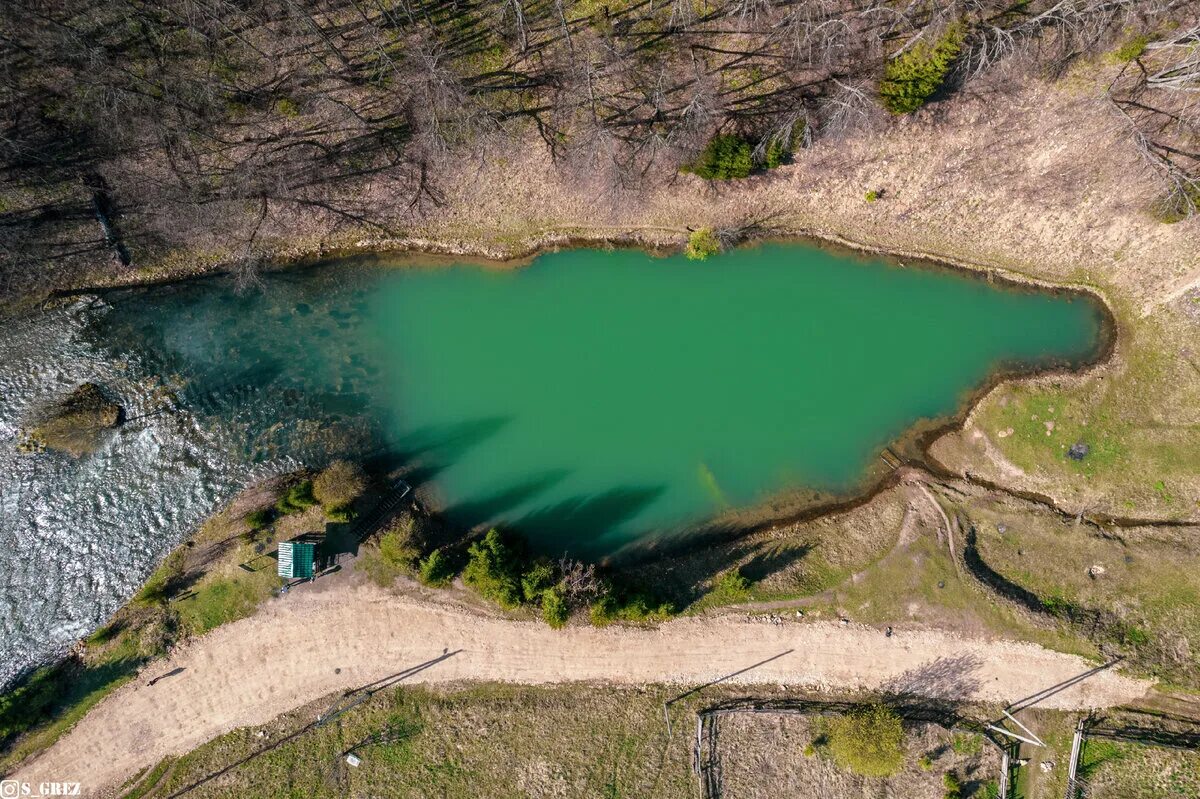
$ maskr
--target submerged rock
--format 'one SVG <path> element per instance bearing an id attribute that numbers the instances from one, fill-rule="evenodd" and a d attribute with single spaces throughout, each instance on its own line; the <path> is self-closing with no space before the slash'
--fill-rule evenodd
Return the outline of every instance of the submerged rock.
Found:
<path id="1" fill-rule="evenodd" d="M 47 409 L 35 425 L 23 431 L 18 447 L 22 452 L 31 453 L 49 449 L 64 452 L 76 457 L 81 457 L 95 450 L 104 431 L 117 427 L 124 419 L 124 408 L 107 398 L 99 386 L 91 382 L 82 384 L 63 400 Z"/>

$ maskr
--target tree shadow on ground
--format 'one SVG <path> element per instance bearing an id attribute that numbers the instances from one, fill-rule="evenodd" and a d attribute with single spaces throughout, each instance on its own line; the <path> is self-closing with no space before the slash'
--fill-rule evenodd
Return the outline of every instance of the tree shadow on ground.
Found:
<path id="1" fill-rule="evenodd" d="M 970 699 L 983 684 L 976 674 L 984 662 L 979 656 L 972 654 L 941 657 L 905 672 L 888 681 L 883 688 L 883 694 L 895 702 L 903 702 L 911 699 L 947 702 L 957 702 Z"/>

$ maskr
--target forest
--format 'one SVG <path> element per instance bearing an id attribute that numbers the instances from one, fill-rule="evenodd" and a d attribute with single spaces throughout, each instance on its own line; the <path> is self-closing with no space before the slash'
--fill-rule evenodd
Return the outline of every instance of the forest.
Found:
<path id="1" fill-rule="evenodd" d="M 1110 69 L 1115 76 L 1100 98 L 1161 188 L 1154 212 L 1166 223 L 1191 216 L 1200 204 L 1200 17 L 1195 0 L 608 0 L 236 0 L 57 0 L 10 0 L 0 6 L 0 297 L 30 296 L 158 262 L 168 253 L 220 253 L 221 265 L 250 283 L 275 244 L 262 235 L 264 219 L 287 219 L 295 227 L 394 234 L 443 204 L 439 181 L 449 165 L 502 161 L 506 153 L 533 146 L 545 148 L 559 169 L 616 201 L 690 173 L 706 180 L 736 180 L 786 164 L 815 143 L 865 136 L 953 98 L 966 85 L 985 80 L 999 98 L 1017 76 L 1061 81 L 1078 69 Z"/>

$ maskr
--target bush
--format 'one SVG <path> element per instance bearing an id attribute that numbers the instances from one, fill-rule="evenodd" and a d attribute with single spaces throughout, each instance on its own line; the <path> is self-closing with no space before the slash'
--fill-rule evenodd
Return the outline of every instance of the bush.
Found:
<path id="1" fill-rule="evenodd" d="M 245 517 L 245 522 L 251 531 L 257 531 L 266 527 L 271 522 L 271 513 L 270 509 L 260 509 L 248 513 Z"/>
<path id="2" fill-rule="evenodd" d="M 739 568 L 735 568 L 721 574 L 714 580 L 713 587 L 710 595 L 717 601 L 721 603 L 726 603 L 744 601 L 750 597 L 751 582 L 742 575 Z"/>
<path id="3" fill-rule="evenodd" d="M 313 494 L 313 481 L 305 480 L 290 487 L 276 502 L 275 509 L 281 516 L 305 510 L 318 503 Z"/>
<path id="4" fill-rule="evenodd" d="M 589 610 L 590 621 L 597 626 L 603 626 L 618 621 L 639 623 L 665 621 L 673 615 L 675 609 L 668 603 L 658 603 L 644 593 L 635 591 L 630 592 L 618 591 L 610 588 L 592 604 Z"/>
<path id="5" fill-rule="evenodd" d="M 565 596 L 561 588 L 556 585 L 543 591 L 541 595 L 542 616 L 545 622 L 551 627 L 557 629 L 565 625 L 569 617 L 570 610 Z"/>
<path id="6" fill-rule="evenodd" d="M 423 584 L 432 587 L 441 587 L 447 585 L 453 577 L 454 570 L 446 556 L 439 550 L 435 550 L 419 563 L 418 578 Z"/>
<path id="7" fill-rule="evenodd" d="M 734 134 L 719 134 L 712 138 L 695 161 L 683 169 L 707 180 L 720 180 L 744 178 L 750 175 L 753 167 L 752 148 L 749 142 Z"/>
<path id="8" fill-rule="evenodd" d="M 312 494 L 320 504 L 329 509 L 343 508 L 349 505 L 362 494 L 366 487 L 366 480 L 360 467 L 347 461 L 340 460 L 334 462 L 316 476 L 312 482 Z"/>
<path id="9" fill-rule="evenodd" d="M 350 523 L 358 514 L 351 508 L 347 506 L 325 507 L 325 516 L 328 521 L 336 523 Z"/>
<path id="10" fill-rule="evenodd" d="M 884 777 L 895 773 L 903 764 L 904 732 L 900 718 L 891 710 L 881 705 L 873 705 L 833 719 L 829 725 L 829 750 L 838 765 L 863 776 L 874 777 Z"/>
<path id="11" fill-rule="evenodd" d="M 864 194 L 865 201 L 869 203 L 873 203 L 877 201 L 880 197 L 880 192 L 876 190 L 869 190 Z"/>
<path id="12" fill-rule="evenodd" d="M 545 592 L 554 587 L 557 580 L 557 572 L 553 564 L 546 560 L 539 558 L 521 578 L 522 594 L 525 602 L 534 603 L 542 601 Z"/>
<path id="13" fill-rule="evenodd" d="M 961 28 L 953 27 L 934 44 L 920 42 L 886 63 L 879 89 L 882 103 L 891 112 L 898 115 L 910 113 L 921 107 L 942 86 L 949 71 L 961 48 L 963 37 Z"/>
<path id="14" fill-rule="evenodd" d="M 520 605 L 522 600 L 521 577 L 518 556 L 504 540 L 499 531 L 493 528 L 479 541 L 471 545 L 468 551 L 469 561 L 463 573 L 463 581 L 474 588 L 484 597 L 495 602 L 505 609 L 513 609 Z"/>
<path id="15" fill-rule="evenodd" d="M 405 571 L 410 571 L 419 557 L 419 550 L 412 540 L 411 527 L 396 525 L 383 534 L 379 542 L 380 555 L 387 564 Z"/>
<path id="16" fill-rule="evenodd" d="M 946 772 L 943 777 L 943 783 L 945 788 L 944 799 L 961 799 L 962 791 L 961 781 L 951 772 Z"/>
<path id="17" fill-rule="evenodd" d="M 774 136 L 768 143 L 764 156 L 763 164 L 767 170 L 776 168 L 784 164 L 791 158 L 795 148 L 795 143 L 799 136 L 794 131 L 790 138 L 786 140 L 780 136 Z M 802 124 L 798 133 L 803 134 Z"/>
<path id="18" fill-rule="evenodd" d="M 704 260 L 719 253 L 721 249 L 720 242 L 711 228 L 703 227 L 690 233 L 685 252 L 686 257 L 690 260 Z"/>

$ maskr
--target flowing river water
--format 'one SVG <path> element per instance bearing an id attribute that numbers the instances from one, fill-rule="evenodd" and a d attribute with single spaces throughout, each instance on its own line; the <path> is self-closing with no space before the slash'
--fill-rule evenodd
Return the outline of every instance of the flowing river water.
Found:
<path id="1" fill-rule="evenodd" d="M 220 505 L 253 480 L 346 456 L 389 465 L 415 464 L 428 496 L 457 524 L 512 524 L 544 550 L 594 557 L 796 489 L 852 492 L 879 451 L 919 421 L 947 417 L 997 369 L 1081 363 L 1097 355 L 1102 327 L 1100 308 L 1090 299 L 998 286 L 948 270 L 905 268 L 792 243 L 733 251 L 701 263 L 628 251 L 577 250 L 547 255 L 518 270 L 463 265 L 400 269 L 359 261 L 269 275 L 263 290 L 239 293 L 221 279 L 89 296 L 3 325 L 0 348 L 0 686 L 87 635 L 133 594 L 163 556 Z M 87 456 L 18 453 L 19 431 L 39 409 L 85 381 L 95 382 L 125 407 L 127 420 Z"/>

